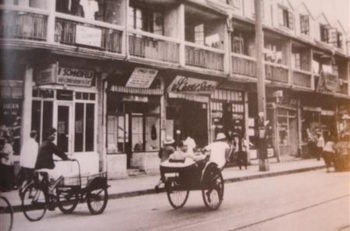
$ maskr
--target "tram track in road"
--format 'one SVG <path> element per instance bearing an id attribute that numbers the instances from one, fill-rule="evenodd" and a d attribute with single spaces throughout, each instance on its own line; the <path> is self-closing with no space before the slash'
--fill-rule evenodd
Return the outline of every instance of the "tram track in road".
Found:
<path id="1" fill-rule="evenodd" d="M 285 213 L 280 213 L 276 215 L 261 219 L 247 224 L 240 225 L 237 227 L 224 229 L 226 230 L 233 231 L 248 230 L 253 227 L 259 225 L 282 218 L 318 207 L 324 205 L 340 200 L 347 198 L 350 200 L 350 193 L 344 195 L 325 200 L 315 203 L 299 208 L 284 212 Z M 225 215 L 219 218 L 211 219 L 194 223 L 187 225 L 178 225 L 174 227 L 167 227 L 166 230 L 192 230 L 196 228 L 204 227 L 213 223 L 220 223 L 229 220 L 234 219 L 238 214 L 229 215 Z M 339 228 L 339 231 L 346 231 L 350 230 L 350 224 Z"/>

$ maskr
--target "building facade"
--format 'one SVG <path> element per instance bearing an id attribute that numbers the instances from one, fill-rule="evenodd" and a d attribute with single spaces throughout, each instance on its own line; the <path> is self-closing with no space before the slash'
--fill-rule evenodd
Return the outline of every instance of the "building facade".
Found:
<path id="1" fill-rule="evenodd" d="M 249 159 L 257 158 L 255 150 L 257 107 L 255 36 L 254 27 L 255 17 L 253 0 L 215 1 L 208 0 L 168 1 L 148 0 L 82 0 L 78 1 L 58 0 L 5 0 L 0 2 L 1 20 L 0 34 L 2 66 L 0 78 L 1 92 L 1 120 L 2 134 L 8 129 L 15 139 L 14 148 L 18 158 L 21 142 L 28 138 L 31 129 L 39 131 L 39 143 L 43 140 L 47 129 L 52 126 L 57 128 L 57 145 L 82 163 L 83 172 L 107 171 L 110 177 L 125 176 L 127 168 L 138 168 L 148 172 L 158 171 L 159 166 L 158 151 L 167 134 L 179 139 L 189 135 L 194 138 L 199 148 L 212 141 L 218 132 L 239 132 L 252 142 Z M 307 154 L 308 131 L 321 131 L 337 135 L 349 126 L 350 104 L 350 89 L 349 84 L 350 66 L 348 37 L 340 23 L 331 24 L 324 13 L 315 18 L 304 4 L 293 6 L 288 1 L 270 0 L 264 2 L 264 46 L 267 110 L 270 130 L 269 155 L 283 160 L 284 156 Z"/>

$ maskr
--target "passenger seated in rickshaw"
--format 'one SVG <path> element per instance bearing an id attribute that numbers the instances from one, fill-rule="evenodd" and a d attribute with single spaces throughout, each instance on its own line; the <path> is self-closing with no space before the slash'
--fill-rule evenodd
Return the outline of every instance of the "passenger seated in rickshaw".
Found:
<path id="1" fill-rule="evenodd" d="M 184 182 L 189 183 L 192 181 L 199 181 L 201 173 L 205 165 L 207 159 L 205 155 L 201 154 L 187 154 L 187 145 L 183 141 L 179 141 L 176 147 L 176 151 L 172 154 L 170 156 L 167 163 L 162 164 L 161 171 L 162 176 L 166 172 L 170 171 L 171 172 L 175 171 L 174 168 L 180 173 L 180 177 Z"/>

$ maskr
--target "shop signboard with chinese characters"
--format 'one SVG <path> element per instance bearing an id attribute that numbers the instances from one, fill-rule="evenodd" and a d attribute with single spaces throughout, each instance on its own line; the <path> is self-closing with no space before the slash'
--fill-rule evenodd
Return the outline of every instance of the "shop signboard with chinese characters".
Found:
<path id="1" fill-rule="evenodd" d="M 168 88 L 168 92 L 186 93 L 207 94 L 211 94 L 216 88 L 218 84 L 218 82 L 209 80 L 197 79 L 178 75 L 169 86 Z"/>
<path id="2" fill-rule="evenodd" d="M 128 80 L 126 84 L 126 87 L 135 88 L 150 88 L 151 85 L 155 78 L 158 73 L 158 70 L 146 68 L 142 68 L 138 67 L 139 68 L 135 68 Z"/>

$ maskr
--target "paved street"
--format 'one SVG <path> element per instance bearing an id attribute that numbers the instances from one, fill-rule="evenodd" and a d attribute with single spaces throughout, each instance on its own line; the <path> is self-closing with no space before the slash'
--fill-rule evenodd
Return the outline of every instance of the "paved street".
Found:
<path id="1" fill-rule="evenodd" d="M 110 200 L 107 208 L 104 214 L 97 216 L 90 216 L 86 204 L 80 204 L 75 213 L 71 215 L 63 215 L 58 210 L 54 212 L 48 211 L 43 220 L 34 223 L 27 221 L 22 213 L 15 213 L 15 219 L 14 230 L 48 230 L 52 231 L 57 230 L 161 230 L 289 230 L 350 230 L 350 173 L 326 173 L 324 169 L 308 172 L 288 175 L 226 184 L 224 202 L 218 211 L 208 212 L 205 208 L 199 192 L 191 192 L 185 208 L 178 210 L 173 210 L 167 200 L 166 194 L 162 193 L 114 200 Z"/>

